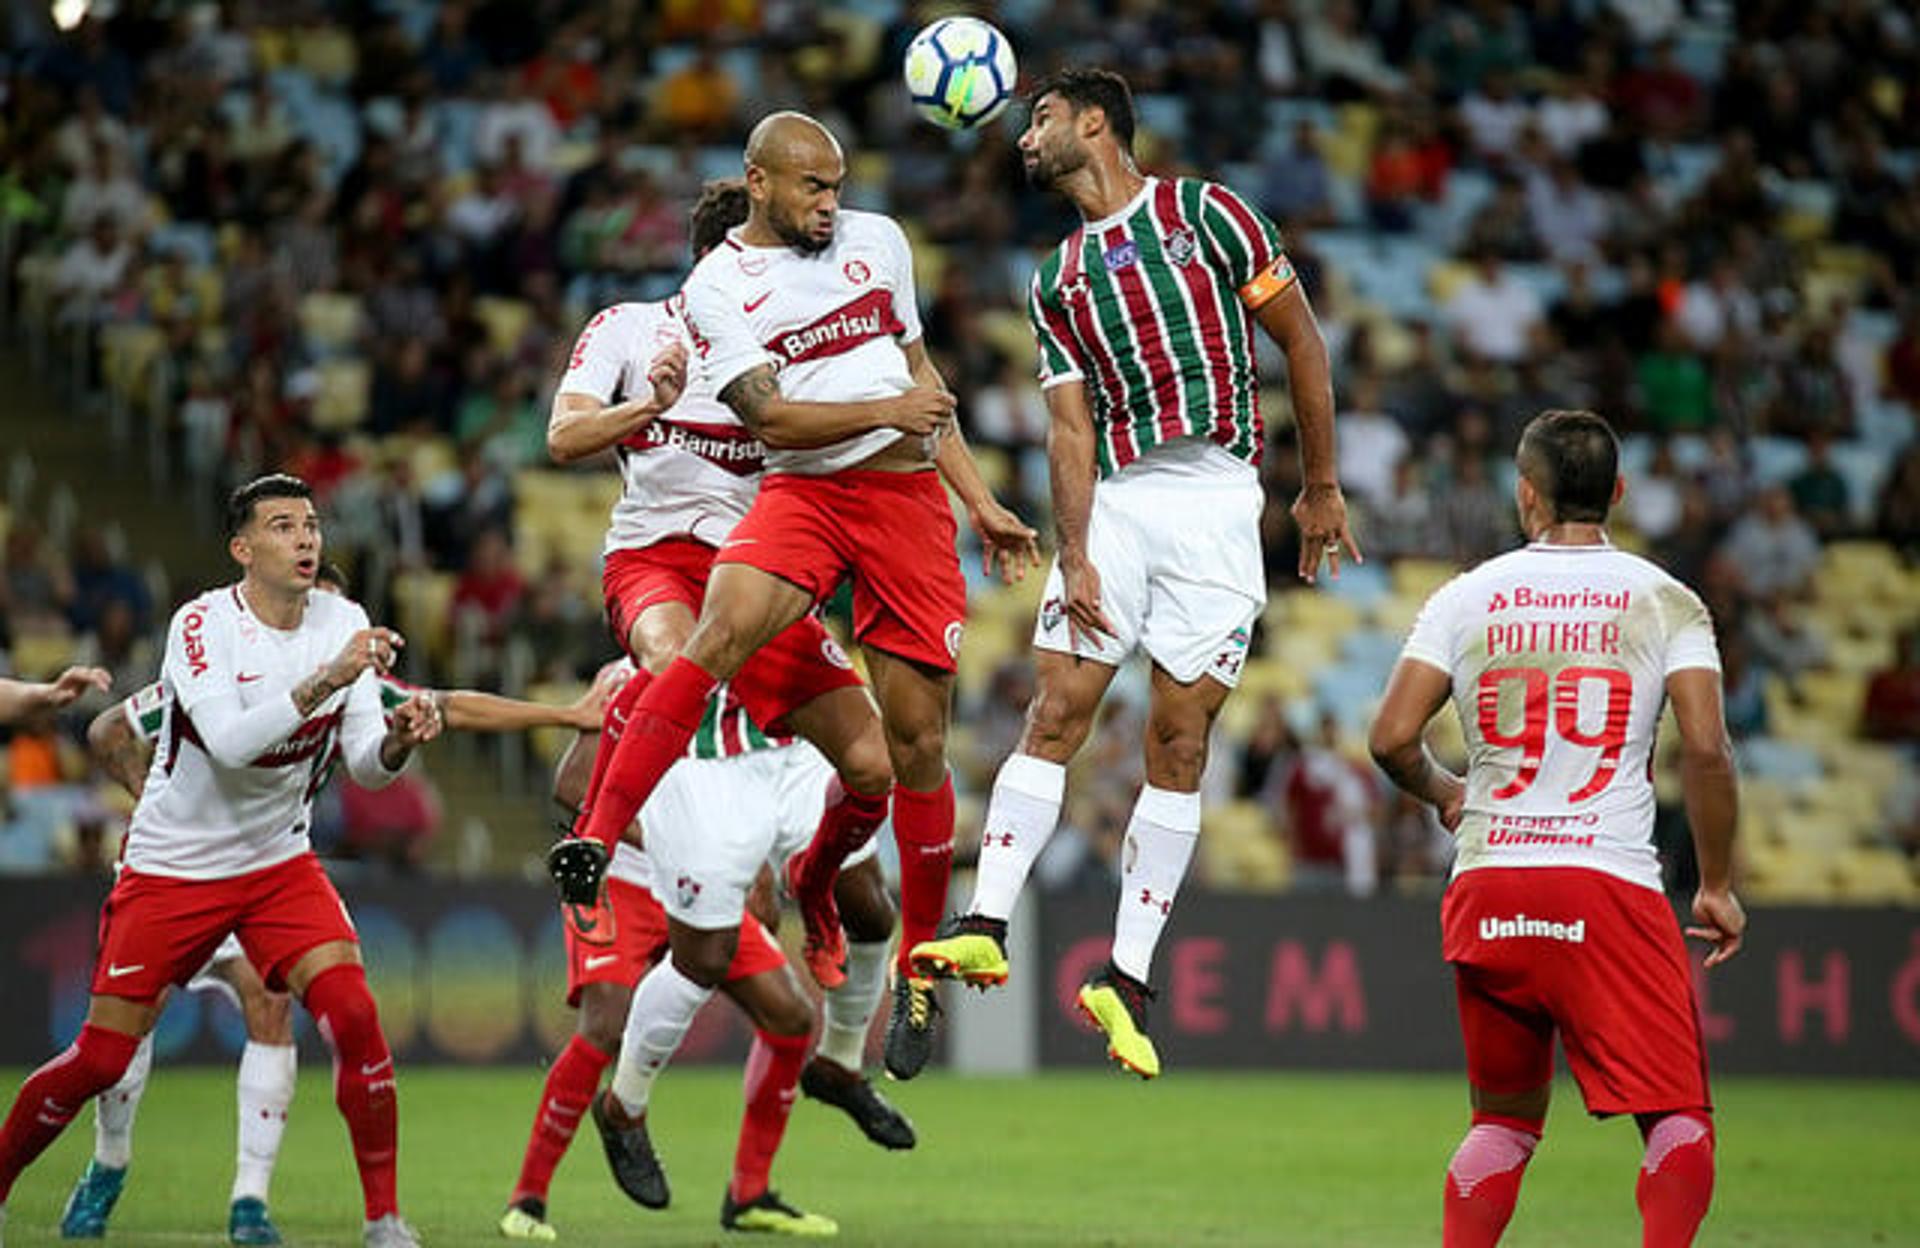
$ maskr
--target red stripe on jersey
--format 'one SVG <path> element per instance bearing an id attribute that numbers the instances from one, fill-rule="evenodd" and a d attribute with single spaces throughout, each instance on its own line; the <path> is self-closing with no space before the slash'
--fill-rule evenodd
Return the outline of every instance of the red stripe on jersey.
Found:
<path id="1" fill-rule="evenodd" d="M 1141 274 L 1137 243 L 1121 225 L 1110 228 L 1102 241 L 1107 252 L 1123 245 L 1133 245 L 1136 259 L 1111 271 L 1113 280 L 1122 294 L 1130 325 L 1137 343 L 1136 362 L 1147 378 L 1158 414 L 1156 421 L 1161 442 L 1182 436 L 1187 432 L 1180 414 L 1184 399 L 1179 369 L 1172 356 L 1161 325 L 1161 314 Z"/>
<path id="2" fill-rule="evenodd" d="M 733 757 L 745 752 L 745 743 L 740 729 L 741 705 L 737 698 L 729 691 L 718 720 L 720 752 L 723 757 Z"/>
<path id="3" fill-rule="evenodd" d="M 870 291 L 806 326 L 779 332 L 764 348 L 787 365 L 831 357 L 850 352 L 876 338 L 896 336 L 905 330 L 894 311 L 892 290 L 883 288 Z"/>
<path id="4" fill-rule="evenodd" d="M 745 477 L 757 475 L 763 470 L 765 448 L 751 432 L 742 426 L 666 420 L 653 421 L 617 444 L 622 452 L 643 453 L 669 448 L 681 450 L 735 475 Z"/>
<path id="5" fill-rule="evenodd" d="M 1221 318 L 1221 308 L 1226 305 L 1211 266 L 1197 262 L 1171 266 L 1187 289 L 1195 309 L 1201 344 L 1216 344 L 1225 342 L 1226 327 Z M 1209 390 L 1214 406 L 1211 440 L 1223 446 L 1232 444 L 1235 423 L 1230 365 L 1206 357 L 1205 362 L 1209 375 Z M 1180 212 L 1177 182 L 1162 179 L 1150 203 L 1164 235 L 1174 228 L 1184 227 L 1199 234 L 1199 223 L 1186 224 Z"/>
<path id="6" fill-rule="evenodd" d="M 1251 259 L 1249 274 L 1257 274 L 1272 262 L 1276 254 L 1265 231 L 1236 195 L 1228 193 L 1216 185 L 1208 187 L 1208 193 L 1233 219 L 1247 239 Z"/>
<path id="7" fill-rule="evenodd" d="M 1092 310 L 1091 292 L 1081 272 L 1086 233 L 1082 226 L 1064 244 L 1058 288 L 1062 306 L 1067 309 L 1074 335 L 1097 376 L 1109 422 L 1109 435 L 1117 463 L 1129 462 L 1139 451 L 1126 420 L 1125 388 L 1111 353 L 1102 346 L 1103 338 Z M 1076 300 L 1069 293 L 1077 284 L 1082 296 Z"/>

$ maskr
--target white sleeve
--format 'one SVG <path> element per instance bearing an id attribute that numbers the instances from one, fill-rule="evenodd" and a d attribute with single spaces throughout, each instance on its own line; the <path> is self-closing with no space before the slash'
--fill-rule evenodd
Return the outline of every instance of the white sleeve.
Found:
<path id="1" fill-rule="evenodd" d="M 619 391 L 630 362 L 624 344 L 640 340 L 632 323 L 640 314 L 639 307 L 631 304 L 618 304 L 599 311 L 584 327 L 576 340 L 558 388 L 559 393 L 579 393 L 608 404 Z M 638 368 L 643 386 L 646 369 Z"/>
<path id="2" fill-rule="evenodd" d="M 1402 651 L 1402 657 L 1418 661 L 1451 675 L 1454 669 L 1456 653 L 1453 603 L 1457 596 L 1455 589 L 1460 582 L 1457 578 L 1436 591 L 1423 607 L 1416 620 Z"/>
<path id="3" fill-rule="evenodd" d="M 363 670 L 349 688 L 345 705 L 341 733 L 342 750 L 348 770 L 355 783 L 366 789 L 379 789 L 390 783 L 404 768 L 388 770 L 379 756 L 388 728 L 381 695 L 380 677 L 373 668 Z M 350 629 L 357 630 L 370 626 L 364 611 L 357 603 L 347 603 L 352 619 Z"/>
<path id="4" fill-rule="evenodd" d="M 1668 620 L 1668 639 L 1664 675 L 1671 675 L 1682 670 L 1695 669 L 1722 670 L 1710 614 L 1701 600 L 1689 589 L 1679 586 L 1679 592 L 1667 600 L 1675 605 Z"/>
<path id="5" fill-rule="evenodd" d="M 292 688 L 280 690 L 253 708 L 242 708 L 234 667 L 231 620 L 215 613 L 205 599 L 190 602 L 176 613 L 169 627 L 163 676 L 208 754 L 220 766 L 239 769 L 291 736 L 305 719 L 293 702 Z"/>
<path id="6" fill-rule="evenodd" d="M 897 222 L 888 217 L 884 219 L 890 248 L 893 253 L 896 278 L 894 288 L 894 313 L 903 328 L 896 338 L 902 346 L 908 345 L 922 338 L 923 331 L 918 304 L 911 244 Z"/>
<path id="7" fill-rule="evenodd" d="M 716 395 L 743 374 L 762 365 L 778 368 L 779 361 L 761 345 L 735 293 L 710 280 L 705 281 L 697 269 L 684 288 L 686 319 L 699 365 Z"/>

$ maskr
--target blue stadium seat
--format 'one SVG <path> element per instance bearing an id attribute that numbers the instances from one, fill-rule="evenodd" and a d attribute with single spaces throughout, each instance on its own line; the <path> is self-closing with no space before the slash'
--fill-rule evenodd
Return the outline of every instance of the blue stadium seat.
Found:
<path id="1" fill-rule="evenodd" d="M 1776 436 L 1760 435 L 1749 440 L 1750 461 L 1756 482 L 1764 486 L 1784 484 L 1804 468 L 1809 458 L 1805 444 L 1795 439 Z"/>
<path id="2" fill-rule="evenodd" d="M 1181 95 L 1143 94 L 1134 97 L 1139 127 L 1148 130 L 1177 146 L 1184 143 L 1187 134 L 1186 117 L 1187 103 Z"/>
<path id="3" fill-rule="evenodd" d="M 1736 744 L 1736 754 L 1744 774 L 1792 786 L 1815 782 L 1822 777 L 1822 767 L 1817 754 L 1807 747 L 1769 737 L 1753 737 Z"/>

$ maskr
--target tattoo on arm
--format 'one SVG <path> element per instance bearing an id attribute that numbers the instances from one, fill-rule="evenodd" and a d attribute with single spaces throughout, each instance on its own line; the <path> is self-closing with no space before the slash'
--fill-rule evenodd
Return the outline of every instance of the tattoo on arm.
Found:
<path id="1" fill-rule="evenodd" d="M 735 412 L 751 431 L 757 434 L 762 430 L 764 409 L 770 401 L 778 398 L 780 393 L 773 369 L 764 365 L 750 370 L 729 383 L 719 394 L 719 399 Z"/>
<path id="2" fill-rule="evenodd" d="M 292 695 L 294 703 L 302 716 L 311 715 L 316 708 L 336 691 L 336 687 L 323 670 L 314 674 L 295 687 Z"/>

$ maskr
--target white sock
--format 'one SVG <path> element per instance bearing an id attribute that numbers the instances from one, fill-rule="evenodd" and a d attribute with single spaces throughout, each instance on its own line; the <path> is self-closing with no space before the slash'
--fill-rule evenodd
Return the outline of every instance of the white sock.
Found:
<path id="1" fill-rule="evenodd" d="M 1033 756 L 1016 753 L 1008 757 L 996 777 L 985 821 L 970 912 L 1003 921 L 1009 918 L 1035 861 L 1056 828 L 1064 796 L 1065 767 Z"/>
<path id="2" fill-rule="evenodd" d="M 131 1157 L 131 1136 L 140 1101 L 144 1092 L 152 1064 L 153 1040 L 151 1034 L 142 1038 L 127 1069 L 118 1083 L 98 1096 L 95 1103 L 96 1141 L 94 1160 L 103 1168 L 124 1169 L 129 1165 Z"/>
<path id="3" fill-rule="evenodd" d="M 1117 908 L 1112 958 L 1117 968 L 1142 983 L 1147 983 L 1154 951 L 1197 843 L 1201 814 L 1200 793 L 1179 793 L 1147 785 L 1142 788 L 1128 826 L 1122 852 L 1122 881 Z"/>
<path id="4" fill-rule="evenodd" d="M 677 970 L 670 957 L 661 961 L 641 980 L 634 994 L 611 1087 L 614 1096 L 631 1116 L 643 1113 L 648 1105 L 652 1083 L 676 1051 L 699 1010 L 714 992 L 693 982 Z"/>
<path id="5" fill-rule="evenodd" d="M 863 1069 L 866 1038 L 871 1020 L 884 993 L 889 957 L 889 942 L 853 942 L 849 941 L 845 984 L 825 994 L 824 1023 L 817 1053 L 856 1073 Z"/>
<path id="6" fill-rule="evenodd" d="M 266 1202 L 297 1079 L 297 1049 L 293 1046 L 268 1045 L 249 1040 L 242 1054 L 237 1081 L 238 1123 L 238 1156 L 231 1199 L 253 1198 Z"/>

